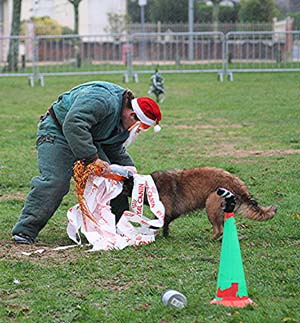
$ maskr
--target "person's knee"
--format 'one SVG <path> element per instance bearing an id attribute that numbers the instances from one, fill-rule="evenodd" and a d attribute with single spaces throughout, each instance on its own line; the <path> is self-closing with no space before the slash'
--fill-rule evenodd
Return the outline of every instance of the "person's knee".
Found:
<path id="1" fill-rule="evenodd" d="M 39 189 L 46 191 L 50 194 L 56 193 L 56 194 L 60 195 L 64 195 L 68 193 L 70 186 L 70 179 L 66 177 L 62 176 L 51 176 L 43 177 L 45 176 L 41 176 L 33 178 L 31 184 L 32 188 Z"/>
<path id="2" fill-rule="evenodd" d="M 64 195 L 68 193 L 69 192 L 70 184 L 70 179 L 62 177 L 56 177 L 54 178 L 53 178 L 51 182 L 52 182 L 53 187 L 55 187 L 57 192 L 60 192 L 60 194 Z"/>

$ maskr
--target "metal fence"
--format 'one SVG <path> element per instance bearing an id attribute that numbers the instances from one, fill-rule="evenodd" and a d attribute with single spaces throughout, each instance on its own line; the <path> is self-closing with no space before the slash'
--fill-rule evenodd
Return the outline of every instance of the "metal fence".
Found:
<path id="1" fill-rule="evenodd" d="M 231 74 L 235 72 L 277 72 L 300 71 L 300 35 L 299 31 L 291 31 L 287 32 L 231 32 L 227 34 L 225 38 L 226 48 L 225 57 L 226 55 L 226 64 L 225 68 L 226 74 Z"/>
<path id="2" fill-rule="evenodd" d="M 129 60 L 127 65 L 132 67 L 132 72 L 141 73 L 146 73 L 153 72 L 154 67 L 159 66 L 160 70 L 166 73 L 178 73 L 187 72 L 191 73 L 204 72 L 221 72 L 224 68 L 224 34 L 219 32 L 208 32 L 202 33 L 136 33 L 131 36 L 128 43 L 129 49 Z"/>
<path id="3" fill-rule="evenodd" d="M 121 74 L 127 82 L 131 76 L 137 82 L 139 74 L 152 73 L 158 67 L 161 73 L 217 73 L 221 81 L 224 75 L 229 75 L 231 80 L 234 72 L 265 72 L 300 71 L 300 31 L 282 32 L 255 32 L 230 32 L 226 34 L 219 32 L 167 33 L 137 33 L 130 35 L 121 34 L 76 36 L 77 35 L 57 36 L 22 37 L 0 37 L 0 77 L 17 76 L 27 76 L 32 86 L 37 79 L 44 86 L 44 77 L 49 76 L 91 74 Z M 19 53 L 15 61 L 8 63 L 8 54 L 17 48 Z"/>
<path id="4" fill-rule="evenodd" d="M 217 23 L 193 23 L 193 32 L 220 32 L 224 33 L 237 31 L 241 32 L 250 31 L 273 31 L 273 23 L 264 23 L 260 22 L 248 23 L 224 22 L 224 23 L 219 22 Z M 190 28 L 189 24 L 185 23 L 162 23 L 158 21 L 157 23 L 144 23 L 143 25 L 140 23 L 132 23 L 128 25 L 128 34 L 140 33 L 144 32 L 149 33 L 162 33 L 170 32 L 174 33 L 183 32 L 189 32 Z"/>

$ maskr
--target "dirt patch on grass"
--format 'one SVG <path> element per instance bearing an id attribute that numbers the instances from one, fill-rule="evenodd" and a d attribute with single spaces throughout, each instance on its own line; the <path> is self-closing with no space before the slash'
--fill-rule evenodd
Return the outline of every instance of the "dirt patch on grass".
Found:
<path id="1" fill-rule="evenodd" d="M 259 150 L 254 150 L 248 149 L 250 150 L 237 149 L 235 143 L 210 143 L 209 145 L 203 146 L 203 149 L 195 150 L 195 146 L 193 145 L 183 147 L 180 152 L 178 148 L 179 153 L 183 155 L 186 154 L 191 154 L 195 158 L 201 158 L 202 156 L 209 157 L 231 157 L 237 162 L 243 158 L 259 156 L 264 157 L 278 156 L 291 155 L 296 155 L 300 154 L 300 149 L 281 149 Z M 175 158 L 178 154 L 178 151 L 176 155 L 170 153 L 170 156 Z"/>
<path id="2" fill-rule="evenodd" d="M 0 240 L 0 259 L 9 260 L 13 260 L 28 261 L 34 263 L 39 263 L 39 265 L 49 265 L 49 262 L 53 264 L 62 264 L 67 263 L 73 260 L 83 256 L 89 256 L 87 251 L 91 248 L 87 246 L 79 247 L 81 246 L 75 246 L 71 248 L 63 250 L 57 250 L 55 246 L 46 246 L 38 243 L 33 245 L 29 245 L 17 244 L 10 240 Z"/>
<path id="3" fill-rule="evenodd" d="M 285 155 L 300 154 L 300 149 L 285 149 L 263 150 L 236 150 L 234 149 L 234 145 L 226 144 L 227 145 L 222 145 L 222 148 L 210 152 L 209 155 L 217 157 L 218 156 L 229 156 L 241 158 L 253 156 L 274 156 Z"/>
<path id="4" fill-rule="evenodd" d="M 182 124 L 184 125 L 177 125 L 173 126 L 173 128 L 180 129 L 215 129 L 236 128 L 243 128 L 243 126 L 238 124 L 220 125 L 186 125 Z"/>
<path id="5" fill-rule="evenodd" d="M 240 150 L 236 149 L 237 143 L 239 144 L 243 141 L 245 145 L 245 139 L 234 137 L 230 142 L 226 141 L 220 136 L 216 136 L 214 133 L 215 130 L 222 129 L 238 129 L 246 127 L 252 127 L 248 124 L 231 124 L 228 120 L 218 119 L 214 119 L 212 124 L 189 124 L 189 120 L 194 123 L 196 121 L 192 119 L 182 119 L 183 123 L 178 125 L 173 125 L 172 128 L 181 129 L 202 129 L 206 130 L 205 134 L 212 134 L 212 138 L 210 138 L 210 142 L 207 146 L 204 142 L 203 145 L 203 149 L 197 150 L 196 154 L 201 156 L 203 155 L 212 157 L 229 156 L 236 158 L 242 158 L 254 156 L 274 156 L 285 155 L 300 154 L 300 149 L 284 149 L 256 150 Z M 190 148 L 195 154 L 195 148 L 194 146 Z"/>
<path id="6" fill-rule="evenodd" d="M 0 195 L 0 201 L 13 200 L 24 201 L 26 194 L 18 192 L 13 192 L 15 193 L 12 193 Z"/>

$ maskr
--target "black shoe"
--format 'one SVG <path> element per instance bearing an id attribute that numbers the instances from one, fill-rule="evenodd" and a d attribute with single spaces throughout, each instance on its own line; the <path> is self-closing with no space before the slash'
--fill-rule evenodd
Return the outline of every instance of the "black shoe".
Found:
<path id="1" fill-rule="evenodd" d="M 18 244 L 32 244 L 34 243 L 34 239 L 28 236 L 21 233 L 20 233 L 18 234 L 17 234 L 12 237 L 12 241 L 13 241 Z"/>

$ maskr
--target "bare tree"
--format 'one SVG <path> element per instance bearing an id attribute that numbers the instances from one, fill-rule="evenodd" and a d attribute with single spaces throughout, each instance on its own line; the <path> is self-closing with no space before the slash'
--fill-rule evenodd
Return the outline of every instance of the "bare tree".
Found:
<path id="1" fill-rule="evenodd" d="M 74 9 L 74 30 L 75 34 L 78 34 L 79 30 L 79 5 L 82 0 L 67 0 L 73 5 Z"/>
<path id="2" fill-rule="evenodd" d="M 73 5 L 74 11 L 74 33 L 77 35 L 79 35 L 79 5 L 82 0 L 67 0 Z M 74 48 L 76 64 L 76 67 L 79 68 L 81 67 L 82 58 L 81 56 L 81 52 L 80 47 L 81 49 L 81 44 L 80 37 L 74 39 Z"/>
<path id="3" fill-rule="evenodd" d="M 20 33 L 21 19 L 21 8 L 22 0 L 13 0 L 13 11 L 12 20 L 11 31 L 11 35 L 7 60 L 8 65 L 7 66 L 7 70 L 10 71 L 16 71 L 18 70 L 18 66 L 19 44 L 19 39 L 18 37 Z"/>
<path id="4" fill-rule="evenodd" d="M 219 5 L 221 1 L 222 0 L 212 0 L 213 4 L 212 20 L 213 24 L 213 29 L 214 31 L 218 31 L 219 14 Z"/>

